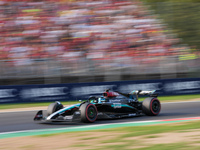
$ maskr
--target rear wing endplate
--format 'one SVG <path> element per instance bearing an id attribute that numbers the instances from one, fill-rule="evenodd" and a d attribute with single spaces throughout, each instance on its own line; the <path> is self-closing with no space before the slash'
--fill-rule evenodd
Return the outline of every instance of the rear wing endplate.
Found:
<path id="1" fill-rule="evenodd" d="M 158 93 L 154 93 L 157 91 L 156 90 L 148 91 L 139 90 L 136 90 L 132 91 L 128 94 L 133 95 L 149 95 L 153 97 L 157 97 L 158 95 Z"/>

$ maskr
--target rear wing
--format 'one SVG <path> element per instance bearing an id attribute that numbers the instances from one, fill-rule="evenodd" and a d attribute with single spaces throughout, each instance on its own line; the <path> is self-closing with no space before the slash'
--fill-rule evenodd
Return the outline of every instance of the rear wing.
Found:
<path id="1" fill-rule="evenodd" d="M 133 91 L 132 91 L 128 94 L 133 95 L 149 95 L 153 97 L 157 97 L 158 95 L 158 93 L 156 93 L 155 94 L 156 90 L 149 91 L 135 90 Z"/>
<path id="2" fill-rule="evenodd" d="M 133 96 L 131 95 L 135 95 L 138 100 L 138 96 L 141 95 L 149 95 L 151 97 L 157 97 L 158 95 L 158 93 L 156 93 L 156 90 L 149 91 L 135 90 L 133 91 L 131 91 L 131 92 L 127 94 L 128 93 L 123 93 L 116 91 L 118 93 L 124 96 L 129 98 Z"/>

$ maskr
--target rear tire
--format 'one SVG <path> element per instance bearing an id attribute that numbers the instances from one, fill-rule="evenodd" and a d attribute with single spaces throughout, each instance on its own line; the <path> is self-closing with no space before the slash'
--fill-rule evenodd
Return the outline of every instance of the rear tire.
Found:
<path id="1" fill-rule="evenodd" d="M 81 121 L 87 123 L 91 123 L 96 121 L 98 112 L 96 106 L 94 104 L 88 103 L 83 103 L 80 107 L 79 109 L 81 113 Z"/>
<path id="2" fill-rule="evenodd" d="M 161 109 L 161 105 L 159 100 L 155 97 L 149 97 L 145 99 L 142 103 L 142 109 L 143 113 L 149 116 L 155 116 L 159 114 Z"/>
<path id="3" fill-rule="evenodd" d="M 57 111 L 63 108 L 63 105 L 59 102 L 54 102 L 56 103 L 52 103 L 48 106 L 47 110 L 47 114 L 48 116 Z"/>

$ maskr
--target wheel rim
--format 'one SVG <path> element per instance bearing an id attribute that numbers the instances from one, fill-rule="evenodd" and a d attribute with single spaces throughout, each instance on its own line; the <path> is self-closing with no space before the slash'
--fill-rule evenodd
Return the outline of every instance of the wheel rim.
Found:
<path id="1" fill-rule="evenodd" d="M 154 100 L 152 104 L 152 109 L 154 113 L 158 113 L 160 110 L 160 103 L 156 100 Z"/>
<path id="2" fill-rule="evenodd" d="M 87 114 L 88 118 L 90 118 L 92 120 L 96 118 L 96 111 L 94 107 L 90 106 L 88 109 Z"/>

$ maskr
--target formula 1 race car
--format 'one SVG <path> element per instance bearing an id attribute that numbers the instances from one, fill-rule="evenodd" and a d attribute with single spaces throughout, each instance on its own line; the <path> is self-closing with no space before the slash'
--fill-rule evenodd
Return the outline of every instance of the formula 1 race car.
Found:
<path id="1" fill-rule="evenodd" d="M 116 91 L 117 92 L 111 92 L 107 89 L 103 94 L 102 96 L 90 96 L 89 99 L 80 103 L 64 107 L 63 106 L 60 102 L 56 101 L 56 102 L 49 105 L 47 109 L 47 116 L 43 118 L 43 112 L 42 110 L 38 111 L 34 118 L 34 121 L 38 121 L 38 120 L 46 122 L 65 121 L 77 121 L 77 120 L 90 123 L 95 122 L 96 119 L 106 119 L 113 118 L 111 119 L 129 117 L 143 115 L 154 116 L 158 115 L 161 109 L 161 105 L 159 100 L 157 98 L 158 94 L 155 93 L 155 89 L 154 91 L 144 91 L 140 90 L 136 91 L 133 91 L 127 94 Z M 146 98 L 142 101 L 139 101 L 138 98 L 139 95 L 148 95 L 150 96 Z"/>

